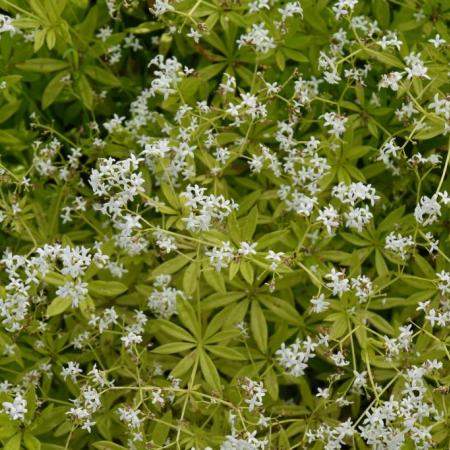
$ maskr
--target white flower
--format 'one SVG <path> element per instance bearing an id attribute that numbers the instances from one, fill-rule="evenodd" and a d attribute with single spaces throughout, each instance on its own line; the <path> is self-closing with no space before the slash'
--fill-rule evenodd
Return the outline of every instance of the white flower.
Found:
<path id="1" fill-rule="evenodd" d="M 278 253 L 271 250 L 270 249 L 268 253 L 265 257 L 265 259 L 271 261 L 271 265 L 270 267 L 272 271 L 275 271 L 280 263 L 282 262 L 282 258 L 284 257 L 284 253 L 282 252 L 278 252 Z"/>
<path id="2" fill-rule="evenodd" d="M 337 354 L 333 354 L 330 356 L 333 361 L 336 365 L 336 366 L 341 367 L 345 366 L 349 364 L 349 361 L 345 359 L 345 358 L 341 351 L 340 352 L 339 350 Z"/>
<path id="3" fill-rule="evenodd" d="M 246 396 L 251 397 L 244 399 L 245 403 L 247 403 L 249 412 L 252 412 L 255 408 L 263 406 L 263 399 L 266 393 L 266 389 L 264 389 L 263 382 L 258 382 L 246 377 L 241 387 L 245 392 Z"/>
<path id="4" fill-rule="evenodd" d="M 85 299 L 88 293 L 88 284 L 79 280 L 75 281 L 68 281 L 63 285 L 59 287 L 56 291 L 57 296 L 63 298 L 67 298 L 71 300 L 72 307 L 78 307 L 80 301 Z"/>
<path id="5" fill-rule="evenodd" d="M 394 91 L 398 91 L 399 87 L 399 82 L 402 78 L 402 73 L 396 71 L 386 74 L 382 75 L 382 78 L 378 85 L 381 88 L 390 88 Z"/>
<path id="6" fill-rule="evenodd" d="M 76 382 L 77 375 L 82 373 L 82 371 L 80 367 L 79 368 L 79 363 L 73 362 L 74 361 L 69 361 L 67 367 L 63 367 L 61 373 L 65 381 L 69 376 L 73 382 Z"/>
<path id="7" fill-rule="evenodd" d="M 316 397 L 321 397 L 326 399 L 329 398 L 331 393 L 329 388 L 322 388 L 318 387 L 317 390 Z"/>
<path id="8" fill-rule="evenodd" d="M 27 402 L 19 392 L 12 402 L 2 402 L 2 408 L 3 412 L 9 416 L 13 420 L 18 420 L 23 421 L 25 418 L 25 414 L 28 412 L 27 407 Z"/>
<path id="9" fill-rule="evenodd" d="M 181 194 L 185 200 L 185 204 L 190 210 L 189 217 L 181 219 L 185 223 L 187 229 L 191 231 L 204 231 L 209 230 L 214 221 L 222 221 L 231 214 L 233 210 L 237 209 L 238 205 L 232 200 L 228 200 L 222 195 L 217 196 L 212 194 L 206 195 L 206 188 L 195 185 L 188 185 L 185 191 Z"/>
<path id="10" fill-rule="evenodd" d="M 319 117 L 325 121 L 325 126 L 330 128 L 328 132 L 338 138 L 345 132 L 345 125 L 348 120 L 348 118 L 342 115 L 339 115 L 334 112 L 327 112 Z"/>
<path id="11" fill-rule="evenodd" d="M 141 335 L 134 333 L 133 331 L 129 331 L 127 334 L 121 337 L 121 340 L 124 344 L 126 348 L 129 348 L 132 344 L 136 344 L 141 343 L 143 339 Z"/>
<path id="12" fill-rule="evenodd" d="M 148 306 L 156 316 L 168 319 L 173 315 L 177 313 L 177 297 L 185 298 L 185 294 L 181 291 L 167 285 L 170 280 L 171 276 L 168 276 L 168 280 L 166 283 L 162 284 L 158 282 L 161 277 L 158 277 L 154 284 L 155 289 L 148 298 Z"/>
<path id="13" fill-rule="evenodd" d="M 431 79 L 427 74 L 428 69 L 425 66 L 423 62 L 420 58 L 418 54 L 412 52 L 407 56 L 406 55 L 405 60 L 408 65 L 405 69 L 407 75 L 407 79 L 410 79 L 414 77 L 418 77 L 422 78 Z"/>
<path id="14" fill-rule="evenodd" d="M 348 228 L 354 229 L 360 232 L 362 231 L 364 226 L 369 223 L 372 218 L 373 218 L 373 214 L 369 210 L 368 204 L 363 207 L 353 207 L 347 212 L 344 215 L 346 221 L 345 224 Z"/>
<path id="15" fill-rule="evenodd" d="M 255 255 L 256 254 L 256 250 L 255 249 L 257 245 L 257 243 L 252 243 L 244 242 L 244 241 L 240 243 L 240 246 L 237 252 L 243 256 Z"/>
<path id="16" fill-rule="evenodd" d="M 175 239 L 164 230 L 162 229 L 158 226 L 154 232 L 153 231 L 153 235 L 156 239 L 156 244 L 159 248 L 167 253 L 169 253 L 172 251 L 177 250 L 178 247 L 177 247 Z"/>
<path id="17" fill-rule="evenodd" d="M 157 55 L 150 61 L 149 66 L 155 65 L 157 68 L 154 72 L 155 78 L 151 83 L 149 94 L 153 96 L 157 93 L 161 94 L 166 99 L 172 94 L 176 92 L 176 87 L 183 77 L 183 66 L 180 64 L 175 56 L 164 60 L 164 55 Z"/>
<path id="18" fill-rule="evenodd" d="M 96 36 L 104 42 L 113 34 L 113 31 L 111 27 L 109 26 L 104 26 L 100 28 L 96 34 Z"/>
<path id="19" fill-rule="evenodd" d="M 13 26 L 12 21 L 13 23 L 13 18 L 9 16 L 2 14 L 0 14 L 0 34 L 7 32 L 11 33 L 9 34 L 14 34 L 18 32 L 17 28 Z"/>
<path id="20" fill-rule="evenodd" d="M 441 38 L 439 34 L 436 34 L 434 38 L 428 40 L 428 42 L 432 43 L 435 48 L 438 48 L 443 45 L 446 44 L 446 40 L 442 38 Z"/>
<path id="21" fill-rule="evenodd" d="M 301 15 L 299 16 L 303 17 L 303 10 L 299 2 L 289 2 L 283 7 L 285 8 L 280 8 L 277 10 L 281 13 L 282 17 L 282 22 L 285 22 L 287 18 L 292 17 L 296 14 Z"/>
<path id="22" fill-rule="evenodd" d="M 442 271 L 436 274 L 439 280 L 438 287 L 438 288 L 443 296 L 450 294 L 450 273 L 443 270 Z"/>
<path id="23" fill-rule="evenodd" d="M 192 28 L 191 28 L 190 32 L 187 35 L 187 36 L 192 38 L 193 39 L 195 43 L 199 43 L 199 41 L 202 35 L 201 34 L 199 31 Z"/>
<path id="24" fill-rule="evenodd" d="M 155 0 L 153 7 L 150 11 L 157 16 L 163 15 L 167 12 L 174 11 L 174 7 L 173 6 L 169 4 L 168 0 Z"/>
<path id="25" fill-rule="evenodd" d="M 355 376 L 353 383 L 353 388 L 359 391 L 367 386 L 367 371 L 357 372 L 359 371 L 354 370 L 353 372 L 354 378 Z"/>
<path id="26" fill-rule="evenodd" d="M 229 241 L 222 242 L 222 247 L 215 247 L 205 253 L 209 257 L 211 265 L 213 266 L 216 271 L 220 271 L 223 268 L 228 267 L 228 265 L 231 261 L 234 256 L 234 251 Z"/>
<path id="27" fill-rule="evenodd" d="M 438 201 L 438 195 L 434 194 L 431 198 L 427 196 L 422 196 L 419 202 L 416 206 L 414 213 L 417 222 L 424 226 L 429 225 L 437 221 L 441 214 L 441 206 Z"/>
<path id="28" fill-rule="evenodd" d="M 376 201 L 380 198 L 376 193 L 375 188 L 370 184 L 365 184 L 361 182 L 352 183 L 348 185 L 342 182 L 332 188 L 332 195 L 342 202 L 344 204 L 354 206 L 361 201 L 369 201 L 372 206 L 374 205 Z"/>
<path id="29" fill-rule="evenodd" d="M 445 97 L 441 98 L 439 98 L 439 94 L 435 94 L 433 101 L 428 105 L 428 109 L 433 110 L 436 114 L 441 116 L 445 118 L 447 121 L 450 120 L 450 99 Z"/>
<path id="30" fill-rule="evenodd" d="M 410 101 L 405 103 L 399 108 L 395 111 L 395 114 L 399 121 L 403 121 L 403 120 L 411 118 L 413 114 L 417 114 L 419 112 L 413 107 L 413 102 Z"/>
<path id="31" fill-rule="evenodd" d="M 333 291 L 333 295 L 337 295 L 341 298 L 342 294 L 350 290 L 350 285 L 349 281 L 345 276 L 343 272 L 336 271 L 336 269 L 332 268 L 330 273 L 329 273 L 324 277 L 330 280 L 326 285 Z"/>
<path id="32" fill-rule="evenodd" d="M 391 232 L 385 239 L 385 249 L 390 250 L 398 255 L 401 259 L 405 260 L 407 258 L 407 254 L 411 249 L 414 245 L 414 241 L 412 236 L 410 235 L 406 237 L 402 236 L 399 232 L 396 236 L 395 232 Z"/>
<path id="33" fill-rule="evenodd" d="M 366 275 L 360 275 L 355 278 L 351 278 L 351 285 L 355 292 L 361 304 L 362 303 L 366 302 L 368 298 L 372 295 L 373 291 L 373 287 L 372 282 Z"/>
<path id="34" fill-rule="evenodd" d="M 255 13 L 264 9 L 270 10 L 270 7 L 269 0 L 254 0 L 253 2 L 249 3 L 249 11 L 247 11 L 251 14 Z"/>
<path id="35" fill-rule="evenodd" d="M 162 395 L 162 390 L 158 388 L 152 391 L 152 404 L 157 405 L 158 403 L 161 407 L 164 406 L 165 402 L 165 401 Z"/>
<path id="36" fill-rule="evenodd" d="M 347 15 L 352 12 L 352 11 L 358 2 L 358 0 L 339 0 L 333 5 L 332 9 L 335 14 L 336 21 L 337 20 L 338 20 L 343 16 Z"/>
<path id="37" fill-rule="evenodd" d="M 319 296 L 311 299 L 310 302 L 313 305 L 312 310 L 315 313 L 319 313 L 323 312 L 327 310 L 330 304 L 330 303 L 325 300 L 325 298 L 324 294 L 320 294 Z"/>
<path id="38" fill-rule="evenodd" d="M 333 236 L 340 223 L 340 219 L 339 212 L 334 207 L 330 205 L 325 207 L 319 211 L 319 214 L 317 218 L 317 221 L 323 224 L 326 228 L 329 235 Z"/>
<path id="39" fill-rule="evenodd" d="M 314 343 L 308 335 L 305 341 L 301 341 L 298 339 L 292 344 L 290 346 L 286 347 L 285 343 L 282 343 L 281 348 L 275 352 L 275 353 L 278 358 L 279 364 L 286 369 L 289 374 L 293 376 L 302 376 L 307 366 L 307 362 L 315 356 L 314 352 L 319 343 Z"/>
<path id="40" fill-rule="evenodd" d="M 394 47 L 398 49 L 399 51 L 402 44 L 402 41 L 398 39 L 397 33 L 396 33 L 392 31 L 388 31 L 386 35 L 382 36 L 381 40 L 377 41 L 377 44 L 384 50 L 389 47 Z"/>
<path id="41" fill-rule="evenodd" d="M 128 427 L 129 428 L 134 430 L 135 429 L 139 428 L 140 424 L 141 424 L 142 420 L 139 416 L 140 412 L 139 410 L 134 410 L 130 407 L 119 407 L 117 410 L 120 420 L 125 423 Z"/>
<path id="42" fill-rule="evenodd" d="M 266 27 L 264 23 L 254 24 L 253 23 L 251 31 L 246 34 L 241 35 L 237 42 L 239 48 L 246 45 L 253 45 L 258 53 L 266 53 L 272 49 L 276 47 L 274 40 L 270 37 L 269 32 Z"/>

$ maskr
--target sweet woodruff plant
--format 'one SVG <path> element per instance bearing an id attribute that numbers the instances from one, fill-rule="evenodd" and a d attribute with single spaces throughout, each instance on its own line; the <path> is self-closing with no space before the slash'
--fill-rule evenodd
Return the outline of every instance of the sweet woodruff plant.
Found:
<path id="1" fill-rule="evenodd" d="M 440 0 L 91 0 L 0 0 L 0 444 L 6 450 L 147 450 L 151 449 L 222 450 L 344 449 L 405 450 L 450 448 L 450 190 L 449 1 Z"/>

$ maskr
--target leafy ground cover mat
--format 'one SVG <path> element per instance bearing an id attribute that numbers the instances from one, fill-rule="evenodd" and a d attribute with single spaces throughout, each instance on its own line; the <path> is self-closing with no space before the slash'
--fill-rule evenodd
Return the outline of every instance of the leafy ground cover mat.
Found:
<path id="1" fill-rule="evenodd" d="M 0 0 L 0 447 L 6 450 L 151 450 L 282 450 L 295 449 L 418 450 L 450 448 L 450 195 L 449 1 L 431 0 Z"/>

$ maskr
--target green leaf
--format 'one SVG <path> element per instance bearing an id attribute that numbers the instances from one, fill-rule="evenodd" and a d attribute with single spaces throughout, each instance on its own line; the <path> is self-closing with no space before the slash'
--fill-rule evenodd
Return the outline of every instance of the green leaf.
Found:
<path id="1" fill-rule="evenodd" d="M 277 400 L 279 395 L 279 388 L 277 378 L 277 376 L 272 368 L 270 368 L 266 373 L 264 379 L 264 385 L 266 388 L 269 395 L 272 399 L 273 400 Z"/>
<path id="2" fill-rule="evenodd" d="M 336 313 L 336 318 L 333 322 L 331 329 L 330 336 L 333 339 L 338 339 L 344 335 L 348 329 L 348 321 L 345 315 L 346 314 L 339 313 L 337 315 Z"/>
<path id="3" fill-rule="evenodd" d="M 197 357 L 197 352 L 195 349 L 194 351 L 190 353 L 180 360 L 172 370 L 171 375 L 175 377 L 180 377 L 186 373 L 194 364 L 195 360 Z"/>
<path id="4" fill-rule="evenodd" d="M 177 303 L 178 316 L 180 320 L 192 334 L 194 336 L 198 339 L 200 339 L 201 333 L 201 328 L 197 318 L 196 314 L 192 305 L 189 301 L 183 298 L 178 298 Z"/>
<path id="5" fill-rule="evenodd" d="M 121 85 L 119 80 L 111 71 L 92 65 L 84 67 L 84 72 L 87 76 L 96 81 L 109 86 L 113 87 L 117 87 Z"/>
<path id="6" fill-rule="evenodd" d="M 56 34 L 54 29 L 49 29 L 46 34 L 46 41 L 48 49 L 50 50 L 54 48 L 56 41 Z"/>
<path id="7" fill-rule="evenodd" d="M 205 380 L 211 387 L 220 392 L 221 390 L 221 384 L 219 375 L 215 365 L 209 356 L 202 349 L 199 354 L 200 366 L 202 372 Z"/>
<path id="8" fill-rule="evenodd" d="M 404 65 L 401 60 L 400 60 L 396 57 L 386 52 L 379 52 L 371 49 L 365 46 L 364 51 L 366 52 L 371 56 L 390 67 L 392 66 L 395 67 L 403 69 Z"/>
<path id="9" fill-rule="evenodd" d="M 34 435 L 41 435 L 47 433 L 58 426 L 62 422 L 67 418 L 65 414 L 69 408 L 67 406 L 63 406 L 55 407 L 54 404 L 51 404 L 43 410 L 35 419 L 33 425 L 33 431 Z"/>
<path id="10" fill-rule="evenodd" d="M 98 441 L 92 444 L 95 448 L 101 450 L 127 450 L 127 447 L 124 447 L 118 444 L 108 441 Z"/>
<path id="11" fill-rule="evenodd" d="M 67 449 L 63 446 L 61 446 L 54 444 L 46 443 L 42 443 L 41 450 L 65 450 Z"/>
<path id="12" fill-rule="evenodd" d="M 8 131 L 4 130 L 0 130 L 0 143 L 5 145 L 12 146 L 21 146 L 23 145 L 22 140 L 15 135 L 15 133 Z"/>
<path id="13" fill-rule="evenodd" d="M 258 297 L 263 304 L 274 314 L 283 320 L 290 324 L 298 326 L 303 325 L 303 320 L 298 312 L 291 304 L 284 300 L 274 297 L 266 295 L 258 295 Z"/>
<path id="14" fill-rule="evenodd" d="M 171 428 L 170 426 L 172 422 L 172 411 L 170 408 L 162 417 L 160 422 L 156 422 L 154 429 L 151 433 L 152 441 L 156 446 L 163 446 L 168 436 L 169 432 Z"/>
<path id="15" fill-rule="evenodd" d="M 389 5 L 387 0 L 374 0 L 372 1 L 373 5 L 373 8 L 375 16 L 375 17 L 382 28 L 386 28 L 389 26 L 390 20 L 390 10 Z"/>
<path id="16" fill-rule="evenodd" d="M 90 8 L 88 13 L 80 24 L 76 26 L 78 32 L 80 37 L 85 41 L 89 41 L 92 37 L 97 27 L 98 19 L 98 7 L 99 6 L 95 5 Z M 85 1 L 81 0 L 79 1 Z M 87 1 L 86 4 L 87 7 Z M 82 8 L 85 9 L 85 7 Z"/>
<path id="17" fill-rule="evenodd" d="M 304 63 L 308 63 L 309 61 L 307 57 L 298 51 L 283 46 L 282 51 L 286 57 L 297 62 Z"/>
<path id="18" fill-rule="evenodd" d="M 398 224 L 403 215 L 405 210 L 405 206 L 403 204 L 401 207 L 397 208 L 389 213 L 380 223 L 378 227 L 378 231 L 383 232 L 389 231 L 392 227 Z"/>
<path id="19" fill-rule="evenodd" d="M 4 122 L 14 115 L 18 110 L 21 105 L 22 101 L 16 101 L 9 103 L 1 107 L 0 108 L 0 123 Z"/>
<path id="20" fill-rule="evenodd" d="M 20 450 L 22 437 L 21 433 L 17 433 L 11 438 L 7 441 L 4 447 L 4 450 Z"/>
<path id="21" fill-rule="evenodd" d="M 201 304 L 202 310 L 206 311 L 225 306 L 238 300 L 242 299 L 246 294 L 242 292 L 229 292 L 227 293 L 219 293 L 213 294 L 202 300 Z"/>
<path id="22" fill-rule="evenodd" d="M 164 24 L 160 22 L 156 22 L 146 21 L 148 22 L 143 22 L 138 25 L 139 26 L 127 28 L 126 30 L 128 33 L 139 34 L 145 34 L 162 29 L 164 28 Z"/>
<path id="23" fill-rule="evenodd" d="M 78 82 L 78 88 L 82 102 L 85 107 L 90 110 L 93 108 L 93 92 L 89 82 L 85 76 L 81 75 Z"/>
<path id="24" fill-rule="evenodd" d="M 39 29 L 35 31 L 34 40 L 34 44 L 33 48 L 35 53 L 43 46 L 46 38 L 47 29 Z"/>
<path id="25" fill-rule="evenodd" d="M 229 328 L 218 332 L 210 329 L 211 323 L 208 327 L 206 335 L 205 334 L 206 343 L 209 344 L 219 343 L 220 342 L 224 344 L 231 340 L 236 338 L 240 335 L 240 331 L 235 327 L 230 329 Z"/>
<path id="26" fill-rule="evenodd" d="M 228 223 L 229 235 L 233 242 L 237 245 L 239 245 L 242 239 L 241 238 L 241 232 L 240 228 L 235 212 L 233 212 L 229 215 L 228 219 Z"/>
<path id="27" fill-rule="evenodd" d="M 43 280 L 47 283 L 56 286 L 60 286 L 64 285 L 67 281 L 65 277 L 62 275 L 56 272 L 49 272 L 44 276 Z"/>
<path id="28" fill-rule="evenodd" d="M 417 253 L 415 253 L 414 256 L 414 262 L 420 269 L 423 275 L 427 278 L 431 279 L 435 278 L 435 271 L 428 261 L 423 257 Z"/>
<path id="29" fill-rule="evenodd" d="M 183 341 L 191 342 L 195 343 L 196 341 L 191 334 L 190 334 L 185 330 L 181 327 L 167 320 L 163 319 L 159 319 L 157 322 L 159 329 L 170 336 L 174 337 L 175 339 L 179 339 Z"/>
<path id="30" fill-rule="evenodd" d="M 443 122 L 439 124 L 428 124 L 428 126 L 418 132 L 414 135 L 415 138 L 419 140 L 424 140 L 431 139 L 435 137 L 443 134 L 445 126 Z"/>
<path id="31" fill-rule="evenodd" d="M 239 351 L 235 348 L 225 346 L 221 345 L 206 345 L 207 350 L 216 356 L 226 359 L 231 360 L 246 360 L 247 358 Z"/>
<path id="32" fill-rule="evenodd" d="M 242 240 L 245 241 L 250 242 L 255 232 L 258 220 L 258 210 L 257 206 L 254 206 L 246 217 L 239 220 Z"/>
<path id="33" fill-rule="evenodd" d="M 70 306 L 71 308 L 72 300 L 69 298 L 56 297 L 47 308 L 46 313 L 46 315 L 50 317 L 55 316 L 61 314 L 66 311 Z"/>
<path id="34" fill-rule="evenodd" d="M 152 272 L 151 277 L 155 278 L 160 275 L 165 274 L 169 275 L 173 274 L 177 272 L 191 261 L 188 259 L 194 255 L 194 253 L 188 253 L 186 254 L 182 254 L 175 257 L 157 266 Z"/>
<path id="35" fill-rule="evenodd" d="M 265 234 L 260 238 L 258 240 L 256 248 L 259 251 L 264 250 L 267 248 L 280 241 L 289 234 L 289 230 L 277 230 L 270 233 L 266 234 Z"/>
<path id="36" fill-rule="evenodd" d="M 36 408 L 36 396 L 35 387 L 32 385 L 28 387 L 28 388 L 25 395 L 25 399 L 27 403 L 27 412 L 25 415 L 26 420 L 32 420 L 34 416 Z"/>
<path id="37" fill-rule="evenodd" d="M 286 61 L 282 51 L 280 50 L 278 50 L 275 54 L 275 59 L 277 66 L 278 67 L 280 71 L 284 71 Z"/>
<path id="38" fill-rule="evenodd" d="M 370 241 L 367 240 L 354 234 L 349 233 L 340 231 L 340 234 L 344 239 L 354 245 L 359 246 L 366 246 L 370 245 Z"/>
<path id="39" fill-rule="evenodd" d="M 56 74 L 54 78 L 49 82 L 44 91 L 42 95 L 41 104 L 43 109 L 47 108 L 53 103 L 64 88 L 64 84 L 62 81 L 63 78 L 69 74 L 69 71 L 63 71 L 57 74 Z"/>
<path id="40" fill-rule="evenodd" d="M 267 340 L 268 336 L 267 325 L 265 317 L 261 307 L 260 306 L 258 301 L 254 300 L 251 305 L 251 311 L 250 318 L 251 330 L 256 343 L 259 349 L 264 353 L 267 351 Z"/>
<path id="41" fill-rule="evenodd" d="M 244 279 L 249 285 L 253 285 L 254 275 L 254 270 L 252 265 L 249 261 L 241 260 L 239 268 L 241 273 Z"/>
<path id="42" fill-rule="evenodd" d="M 179 209 L 181 206 L 180 200 L 177 194 L 171 185 L 167 183 L 161 183 L 161 189 L 164 195 L 164 196 L 171 207 L 172 206 L 175 210 Z"/>
<path id="43" fill-rule="evenodd" d="M 194 293 L 198 286 L 199 280 L 198 281 L 200 270 L 200 265 L 198 261 L 193 261 L 187 268 L 184 273 L 183 278 L 183 291 L 189 296 Z"/>
<path id="44" fill-rule="evenodd" d="M 368 321 L 373 325 L 379 330 L 385 333 L 392 335 L 394 334 L 394 330 L 392 326 L 383 318 L 379 315 L 375 313 L 368 311 L 366 313 Z"/>
<path id="45" fill-rule="evenodd" d="M 380 276 L 385 276 L 389 274 L 389 270 L 386 263 L 380 250 L 376 249 L 375 254 L 375 264 L 377 272 Z"/>
<path id="46" fill-rule="evenodd" d="M 20 70 L 29 71 L 43 73 L 47 73 L 61 70 L 66 69 L 70 65 L 65 61 L 48 58 L 35 58 L 16 65 Z"/>
<path id="47" fill-rule="evenodd" d="M 209 64 L 208 66 L 201 68 L 198 72 L 199 76 L 205 81 L 207 81 L 214 77 L 218 74 L 223 70 L 224 70 L 228 63 L 224 62 L 220 62 L 220 63 L 213 64 Z"/>
<path id="48" fill-rule="evenodd" d="M 163 354 L 171 354 L 183 352 L 190 349 L 194 347 L 195 343 L 178 342 L 174 342 L 172 343 L 164 344 L 160 346 L 153 350 L 154 353 Z"/>
<path id="49" fill-rule="evenodd" d="M 120 282 L 116 281 L 112 281 L 92 280 L 88 284 L 89 293 L 93 295 L 103 296 L 108 297 L 115 297 L 127 291 L 128 287 L 124 284 Z"/>
<path id="50" fill-rule="evenodd" d="M 41 450 L 41 442 L 36 437 L 29 433 L 25 433 L 23 439 L 25 447 L 29 450 Z"/>
<path id="51" fill-rule="evenodd" d="M 214 269 L 215 268 L 207 267 L 206 268 L 204 264 L 203 276 L 208 285 L 218 292 L 225 294 L 226 292 L 226 287 L 224 278 L 222 274 Z"/>
<path id="52" fill-rule="evenodd" d="M 229 267 L 229 279 L 231 282 L 238 272 L 240 267 L 240 262 L 234 261 L 232 261 Z"/>

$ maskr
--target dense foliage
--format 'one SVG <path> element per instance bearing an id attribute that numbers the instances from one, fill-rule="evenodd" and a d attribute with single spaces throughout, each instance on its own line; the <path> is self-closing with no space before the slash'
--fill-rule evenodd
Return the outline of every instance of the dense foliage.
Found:
<path id="1" fill-rule="evenodd" d="M 259 449 L 450 449 L 450 195 L 450 191 L 449 1 L 440 0 L 0 0 L 0 379 L 0 442 L 5 450 L 120 449 L 254 450 Z"/>

